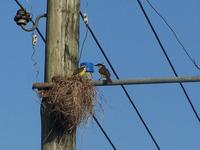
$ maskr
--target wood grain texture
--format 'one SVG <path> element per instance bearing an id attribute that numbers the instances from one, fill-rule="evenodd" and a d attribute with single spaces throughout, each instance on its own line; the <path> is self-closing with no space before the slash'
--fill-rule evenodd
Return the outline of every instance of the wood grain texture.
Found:
<path id="1" fill-rule="evenodd" d="M 52 77 L 56 75 L 60 75 L 65 76 L 63 75 L 72 76 L 73 72 L 77 67 L 78 62 L 77 61 L 79 45 L 79 18 L 80 0 L 47 0 L 47 22 L 46 29 L 47 33 L 46 38 L 45 63 L 45 82 L 50 83 Z M 48 105 L 45 109 L 41 106 L 41 115 L 42 137 L 41 150 L 75 150 L 76 133 L 75 132 L 68 134 L 56 131 L 59 129 L 53 122 L 51 118 L 48 114 Z"/>

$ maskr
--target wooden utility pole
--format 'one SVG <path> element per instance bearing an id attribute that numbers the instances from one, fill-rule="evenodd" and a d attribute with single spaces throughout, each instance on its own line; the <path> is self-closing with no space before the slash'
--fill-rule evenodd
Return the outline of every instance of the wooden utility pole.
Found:
<path id="1" fill-rule="evenodd" d="M 52 77 L 56 75 L 66 76 L 71 76 L 74 69 L 77 67 L 78 63 L 77 61 L 79 44 L 79 18 L 80 0 L 47 0 L 47 30 L 46 40 L 45 63 L 45 82 L 50 83 Z M 45 108 L 41 107 L 41 119 L 42 133 L 42 137 L 41 150 L 75 150 L 76 135 L 76 131 L 67 134 L 59 132 L 57 127 L 52 120 L 51 116 L 48 115 L 48 106 Z"/>

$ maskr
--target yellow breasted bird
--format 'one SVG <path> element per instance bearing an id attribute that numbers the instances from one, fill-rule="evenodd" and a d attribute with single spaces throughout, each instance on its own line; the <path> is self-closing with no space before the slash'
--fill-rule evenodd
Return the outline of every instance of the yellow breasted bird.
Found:
<path id="1" fill-rule="evenodd" d="M 101 76 L 101 78 L 106 79 L 107 82 L 112 82 L 111 78 L 110 77 L 111 75 L 109 71 L 105 66 L 106 65 L 104 65 L 100 63 L 99 63 L 94 66 L 97 66 L 99 68 L 99 72 Z"/>
<path id="2" fill-rule="evenodd" d="M 81 76 L 81 77 L 85 75 L 87 69 L 86 66 L 82 65 L 84 66 L 82 66 L 76 70 L 74 71 L 73 75 L 77 75 Z"/>

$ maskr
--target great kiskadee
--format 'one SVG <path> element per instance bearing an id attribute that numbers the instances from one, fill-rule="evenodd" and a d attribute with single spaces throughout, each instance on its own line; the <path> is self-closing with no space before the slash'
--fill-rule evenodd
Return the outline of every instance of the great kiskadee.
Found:
<path id="1" fill-rule="evenodd" d="M 85 75 L 87 69 L 86 66 L 82 65 L 84 66 L 82 66 L 76 70 L 74 71 L 73 75 L 77 75 L 81 76 Z"/>
<path id="2" fill-rule="evenodd" d="M 109 71 L 105 66 L 105 65 L 99 63 L 94 66 L 97 66 L 99 68 L 99 72 L 101 76 L 101 78 L 106 79 L 107 82 L 112 82 L 112 81 L 110 77 L 111 76 Z"/>

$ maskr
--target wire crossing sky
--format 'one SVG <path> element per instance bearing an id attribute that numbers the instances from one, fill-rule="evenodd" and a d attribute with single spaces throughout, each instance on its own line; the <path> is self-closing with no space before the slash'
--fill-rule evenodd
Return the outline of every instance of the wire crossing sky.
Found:
<path id="1" fill-rule="evenodd" d="M 157 148 L 158 149 L 160 149 L 158 144 L 152 134 L 149 128 L 145 122 L 139 111 L 133 101 L 129 94 L 124 85 L 121 85 L 121 87 L 128 99 L 131 105 L 136 112 L 142 123 L 147 131 L 149 135 L 153 141 Z M 95 41 L 104 57 L 109 65 L 112 71 L 117 79 L 120 79 L 113 66 L 105 53 L 105 52 L 100 44 L 97 39 L 92 30 L 88 24 L 86 24 L 86 26 L 90 32 Z M 83 20 L 83 15 L 80 11 L 80 14 Z"/>
<path id="2" fill-rule="evenodd" d="M 196 68 L 196 69 L 200 70 L 200 67 L 199 66 L 190 54 L 189 53 L 187 48 L 186 50 L 186 48 L 182 42 L 181 41 L 174 29 L 172 27 L 167 21 L 156 9 L 150 2 L 149 0 L 146 0 L 149 5 L 155 12 L 159 17 L 160 15 L 160 17 L 171 31 L 173 34 L 176 40 L 180 45 L 188 57 L 191 62 L 192 63 L 193 63 Z"/>
<path id="3" fill-rule="evenodd" d="M 171 68 L 172 69 L 175 76 L 178 77 L 178 75 L 177 71 L 176 71 L 174 66 L 171 61 L 171 60 L 166 51 L 162 43 L 161 42 L 160 38 L 159 38 L 157 33 L 154 28 L 145 11 L 140 1 L 138 0 L 137 0 L 141 8 L 142 12 L 143 12 L 145 17 L 151 28 L 151 29 L 155 36 L 161 48 L 161 49 L 163 52 Z M 194 113 L 196 117 L 200 124 L 200 117 L 199 117 L 197 112 L 192 102 L 192 101 L 189 96 L 185 88 L 181 82 L 180 85 L 181 89 L 182 87 L 183 92 L 185 95 Z"/>

